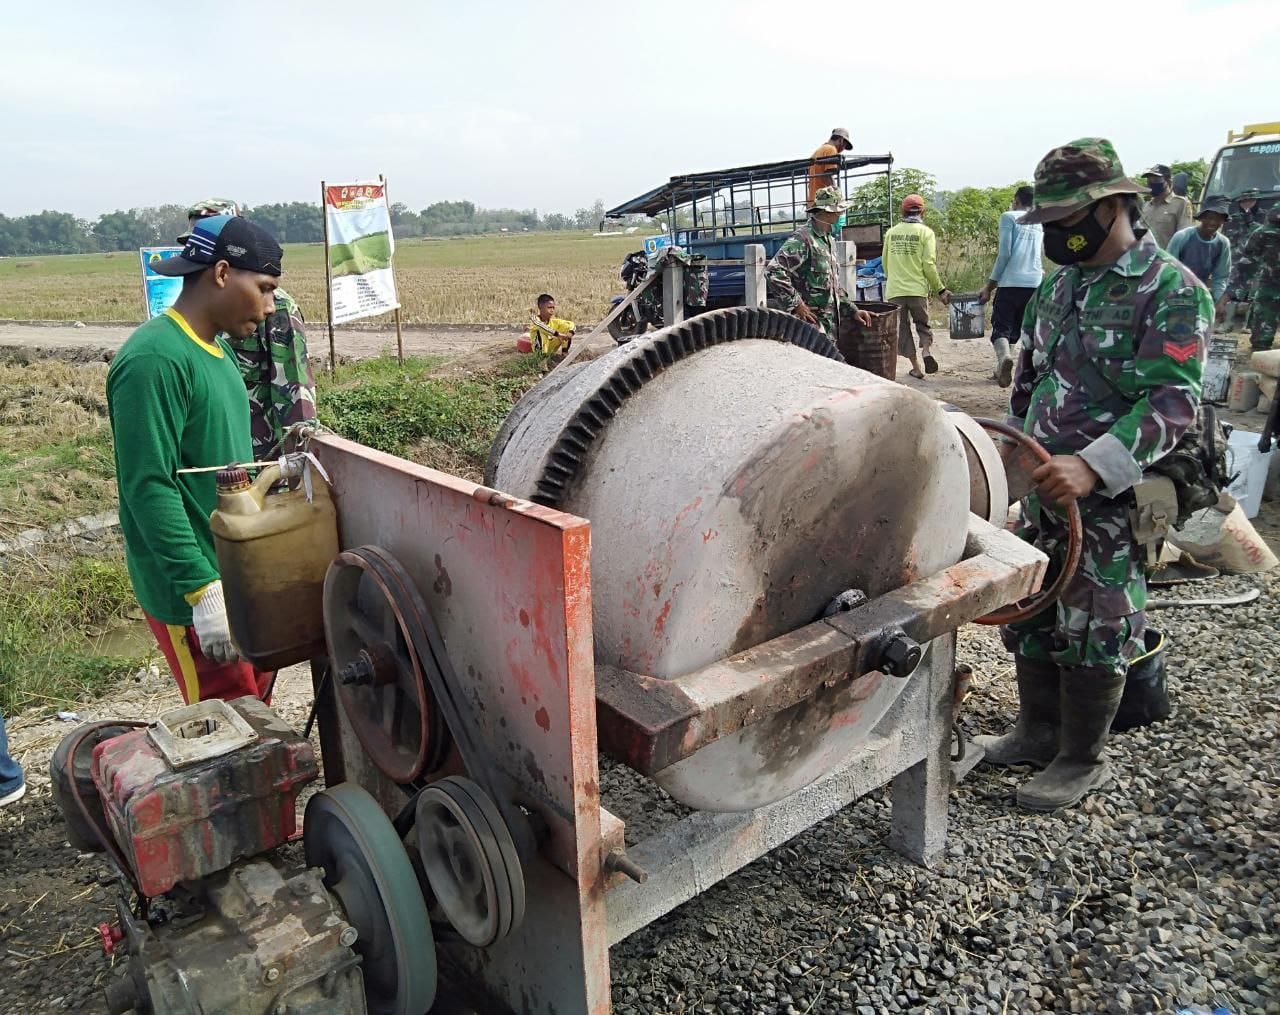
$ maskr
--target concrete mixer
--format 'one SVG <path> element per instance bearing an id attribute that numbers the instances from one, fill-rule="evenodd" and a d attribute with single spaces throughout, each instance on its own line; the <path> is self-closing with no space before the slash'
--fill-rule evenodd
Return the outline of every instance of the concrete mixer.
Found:
<path id="1" fill-rule="evenodd" d="M 312 661 L 326 790 L 310 799 L 304 830 L 306 870 L 287 883 L 246 852 L 207 883 L 208 911 L 246 926 L 244 892 L 254 897 L 254 934 L 309 907 L 315 914 L 306 983 L 331 983 L 349 1011 L 352 962 L 363 969 L 368 1010 L 419 1015 L 435 997 L 435 971 L 481 1010 L 568 1015 L 609 1012 L 608 947 L 865 793 L 891 783 L 891 844 L 915 861 L 929 863 L 945 845 L 956 628 L 1039 589 L 1047 560 L 1003 529 L 1009 494 L 1000 456 L 981 426 L 919 393 L 846 365 L 825 336 L 791 317 L 762 309 L 715 311 L 550 374 L 516 406 L 496 439 L 482 486 L 325 434 L 309 445 L 330 479 L 341 539 L 322 597 L 328 658 Z M 134 997 L 145 1000 L 159 954 L 191 983 L 212 982 L 195 967 L 227 963 L 225 934 L 218 950 L 202 946 L 191 929 L 144 928 L 125 910 Z M 615 806 L 601 786 L 601 754 L 657 797 L 665 792 L 692 810 L 664 824 Z M 276 998 L 296 974 L 274 938 L 276 980 L 249 962 L 257 998 L 268 981 Z M 206 764 L 240 765 L 236 750 Z"/>

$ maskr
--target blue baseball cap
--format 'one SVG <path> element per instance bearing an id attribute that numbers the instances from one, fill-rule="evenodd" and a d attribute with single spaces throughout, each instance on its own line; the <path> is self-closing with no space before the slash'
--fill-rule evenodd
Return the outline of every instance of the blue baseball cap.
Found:
<path id="1" fill-rule="evenodd" d="M 168 276 L 183 276 L 203 270 L 223 260 L 234 268 L 279 277 L 282 272 L 283 250 L 273 236 L 262 227 L 240 216 L 216 215 L 197 220 L 186 238 L 181 255 L 157 262 L 151 266 L 155 273 Z"/>

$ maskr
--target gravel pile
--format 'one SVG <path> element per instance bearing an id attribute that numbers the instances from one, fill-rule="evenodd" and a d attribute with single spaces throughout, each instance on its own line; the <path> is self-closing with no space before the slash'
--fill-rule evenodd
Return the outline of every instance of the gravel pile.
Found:
<path id="1" fill-rule="evenodd" d="M 1276 662 L 1280 580 L 1237 577 L 1160 590 L 1169 599 L 1263 587 L 1263 598 L 1244 607 L 1161 610 L 1149 619 L 1169 634 L 1168 664 L 1175 714 L 1164 723 L 1115 736 L 1110 752 L 1118 778 L 1071 811 L 1044 817 L 1016 809 L 1014 789 L 1027 774 L 979 766 L 952 794 L 948 854 L 930 871 L 917 868 L 882 846 L 890 817 L 884 791 L 855 804 L 615 947 L 612 954 L 614 1011 L 620 1015 L 663 1013 L 950 1012 L 1166 1012 L 1178 1002 L 1226 1001 L 1235 1015 L 1280 1011 L 1280 676 Z M 960 660 L 973 666 L 978 683 L 961 722 L 967 733 L 1004 732 L 1016 709 L 1010 659 L 994 631 L 970 627 L 961 633 Z"/>
<path id="2" fill-rule="evenodd" d="M 1054 817 L 1018 811 L 1013 792 L 1024 775 L 979 766 L 952 794 L 949 851 L 933 870 L 918 869 L 883 846 L 890 815 L 886 792 L 867 797 L 618 945 L 611 953 L 614 1011 L 620 1015 L 673 1013 L 1166 1012 L 1178 1001 L 1229 1000 L 1234 1015 L 1280 1011 L 1280 676 L 1275 665 L 1280 579 L 1223 579 L 1160 592 L 1162 596 L 1199 596 L 1263 585 L 1265 597 L 1244 607 L 1159 611 L 1150 618 L 1169 632 L 1168 664 L 1176 713 L 1166 723 L 1116 736 L 1111 753 L 1119 778 L 1080 807 Z M 0 1012 L 102 1011 L 100 988 L 114 976 L 94 942 L 93 925 L 110 916 L 111 892 L 102 862 L 65 846 L 41 771 L 66 724 L 18 718 L 14 740 L 32 771 L 32 794 L 22 807 L 0 810 Z M 960 660 L 973 666 L 978 685 L 961 721 L 966 732 L 1003 732 L 1015 711 L 1010 661 L 993 630 L 962 631 Z M 148 714 L 177 701 L 171 681 L 155 672 L 81 714 Z M 301 668 L 278 686 L 276 704 L 296 728 L 304 723 L 310 682 Z M 683 807 L 652 801 L 625 815 L 633 832 L 680 817 Z M 639 800 L 640 780 L 618 766 L 605 766 L 604 793 Z"/>

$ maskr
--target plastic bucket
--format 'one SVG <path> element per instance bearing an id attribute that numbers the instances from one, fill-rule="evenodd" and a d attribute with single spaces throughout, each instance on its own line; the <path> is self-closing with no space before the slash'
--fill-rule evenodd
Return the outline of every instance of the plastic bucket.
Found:
<path id="1" fill-rule="evenodd" d="M 899 308 L 894 304 L 871 301 L 857 301 L 854 306 L 871 314 L 873 321 L 871 328 L 863 327 L 851 314 L 842 316 L 836 343 L 841 354 L 849 364 L 891 380 L 896 379 Z"/>
<path id="2" fill-rule="evenodd" d="M 981 338 L 985 333 L 985 306 L 979 302 L 979 293 L 952 294 L 949 301 L 949 333 L 951 339 L 962 340 Z"/>
<path id="3" fill-rule="evenodd" d="M 1202 400 L 1212 402 L 1220 402 L 1226 398 L 1233 364 L 1237 349 L 1236 338 L 1212 338 L 1203 372 L 1202 385 Z"/>
<path id="4" fill-rule="evenodd" d="M 1131 663 L 1128 670 L 1120 704 L 1111 725 L 1111 731 L 1117 732 L 1149 725 L 1169 717 L 1171 711 L 1168 694 L 1165 661 L 1165 632 L 1149 627 L 1144 630 L 1145 652 Z"/>
<path id="5" fill-rule="evenodd" d="M 1227 457 L 1229 474 L 1238 474 L 1227 490 L 1238 502 L 1247 518 L 1254 518 L 1259 511 L 1271 459 L 1275 453 L 1274 449 L 1264 454 L 1257 449 L 1260 434 L 1240 429 L 1232 430 L 1228 440 Z"/>

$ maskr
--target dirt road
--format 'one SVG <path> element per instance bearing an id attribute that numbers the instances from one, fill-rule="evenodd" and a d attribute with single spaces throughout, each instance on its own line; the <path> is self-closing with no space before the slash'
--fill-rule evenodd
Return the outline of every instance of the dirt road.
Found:
<path id="1" fill-rule="evenodd" d="M 0 323 L 0 351 L 23 350 L 35 356 L 50 356 L 84 362 L 110 358 L 135 329 L 127 325 L 84 325 Z M 495 344 L 511 344 L 516 334 L 510 327 L 496 325 L 489 327 L 437 326 L 431 328 L 404 327 L 403 334 L 406 355 L 425 356 L 453 355 L 473 352 Z M 396 342 L 394 329 L 341 328 L 334 333 L 338 356 L 359 359 L 374 357 L 385 351 L 394 351 Z M 322 324 L 309 328 L 308 343 L 312 357 L 328 358 L 327 331 Z"/>

